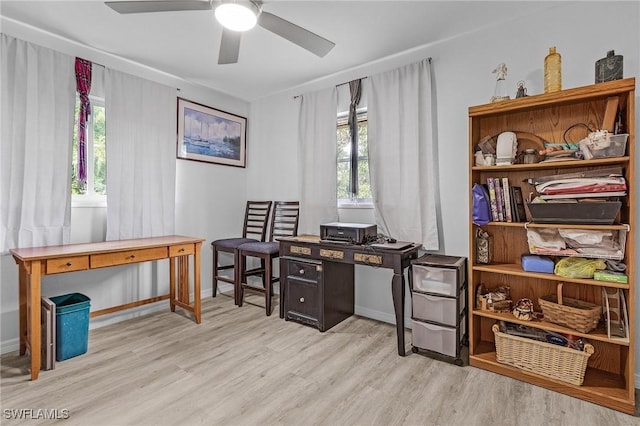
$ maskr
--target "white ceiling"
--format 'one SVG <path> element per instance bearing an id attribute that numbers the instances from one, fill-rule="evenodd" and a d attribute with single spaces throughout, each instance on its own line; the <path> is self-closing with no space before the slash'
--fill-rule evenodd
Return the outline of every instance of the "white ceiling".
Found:
<path id="1" fill-rule="evenodd" d="M 191 11 L 120 15 L 99 1 L 4 1 L 0 3 L 0 15 L 41 29 L 83 44 L 145 65 L 248 101 L 253 100 L 386 57 L 512 19 L 551 7 L 553 2 L 459 1 L 300 1 L 263 0 L 263 9 L 316 33 L 336 43 L 336 47 L 323 59 L 258 26 L 242 36 L 238 64 L 218 65 L 217 60 L 221 31 L 212 11 Z"/>

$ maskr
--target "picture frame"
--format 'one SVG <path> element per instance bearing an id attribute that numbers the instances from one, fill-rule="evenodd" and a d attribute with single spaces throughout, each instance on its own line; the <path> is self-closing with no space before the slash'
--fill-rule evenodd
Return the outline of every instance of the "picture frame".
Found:
<path id="1" fill-rule="evenodd" d="M 178 98 L 177 109 L 177 158 L 182 159 L 246 168 L 246 118 L 181 98 Z"/>

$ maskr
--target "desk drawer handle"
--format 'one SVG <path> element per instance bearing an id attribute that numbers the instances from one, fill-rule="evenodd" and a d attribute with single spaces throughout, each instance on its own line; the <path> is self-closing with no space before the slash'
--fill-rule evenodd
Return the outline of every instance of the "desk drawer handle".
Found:
<path id="1" fill-rule="evenodd" d="M 299 301 L 302 303 L 304 303 L 305 300 L 304 297 L 301 297 Z"/>
<path id="2" fill-rule="evenodd" d="M 300 275 L 304 275 L 305 271 L 304 269 L 300 269 L 299 273 Z"/>
<path id="3" fill-rule="evenodd" d="M 135 259 L 135 254 L 134 256 L 133 254 L 129 256 L 129 259 Z"/>
<path id="4" fill-rule="evenodd" d="M 184 247 L 183 249 L 182 247 L 179 251 L 179 253 L 181 253 L 185 251 Z"/>
<path id="5" fill-rule="evenodd" d="M 72 263 L 71 262 L 67 262 L 66 265 L 68 267 L 72 266 Z"/>

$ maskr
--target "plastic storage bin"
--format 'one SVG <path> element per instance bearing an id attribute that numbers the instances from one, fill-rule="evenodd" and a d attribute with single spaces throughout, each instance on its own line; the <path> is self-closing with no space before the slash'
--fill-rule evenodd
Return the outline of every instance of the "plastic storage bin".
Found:
<path id="1" fill-rule="evenodd" d="M 87 352 L 88 344 L 89 317 L 90 303 L 90 298 L 80 293 L 73 293 L 50 298 L 50 299 L 56 306 L 56 361 L 62 361 L 83 354 Z"/>
<path id="2" fill-rule="evenodd" d="M 625 155 L 627 139 L 629 135 L 627 134 L 620 134 L 616 135 L 610 135 L 608 141 L 592 143 L 588 143 L 581 145 L 583 152 L 586 148 L 593 158 L 600 158 L 621 157 Z"/>

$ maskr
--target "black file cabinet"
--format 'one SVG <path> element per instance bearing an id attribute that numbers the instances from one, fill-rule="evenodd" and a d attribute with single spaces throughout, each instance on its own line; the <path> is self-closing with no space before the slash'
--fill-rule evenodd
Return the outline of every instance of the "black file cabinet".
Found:
<path id="1" fill-rule="evenodd" d="M 322 333 L 352 315 L 354 311 L 354 265 L 332 262 L 324 262 L 312 259 L 303 259 L 285 256 L 280 258 L 280 266 L 281 284 L 285 287 L 283 304 L 285 320 L 291 320 L 303 323 L 318 328 Z"/>
<path id="2" fill-rule="evenodd" d="M 461 352 L 467 338 L 467 318 L 466 293 L 467 289 L 466 268 L 466 258 L 440 255 L 425 255 L 412 261 L 409 276 L 412 304 L 412 352 L 421 353 L 446 361 L 451 361 L 458 365 L 465 365 Z"/>

